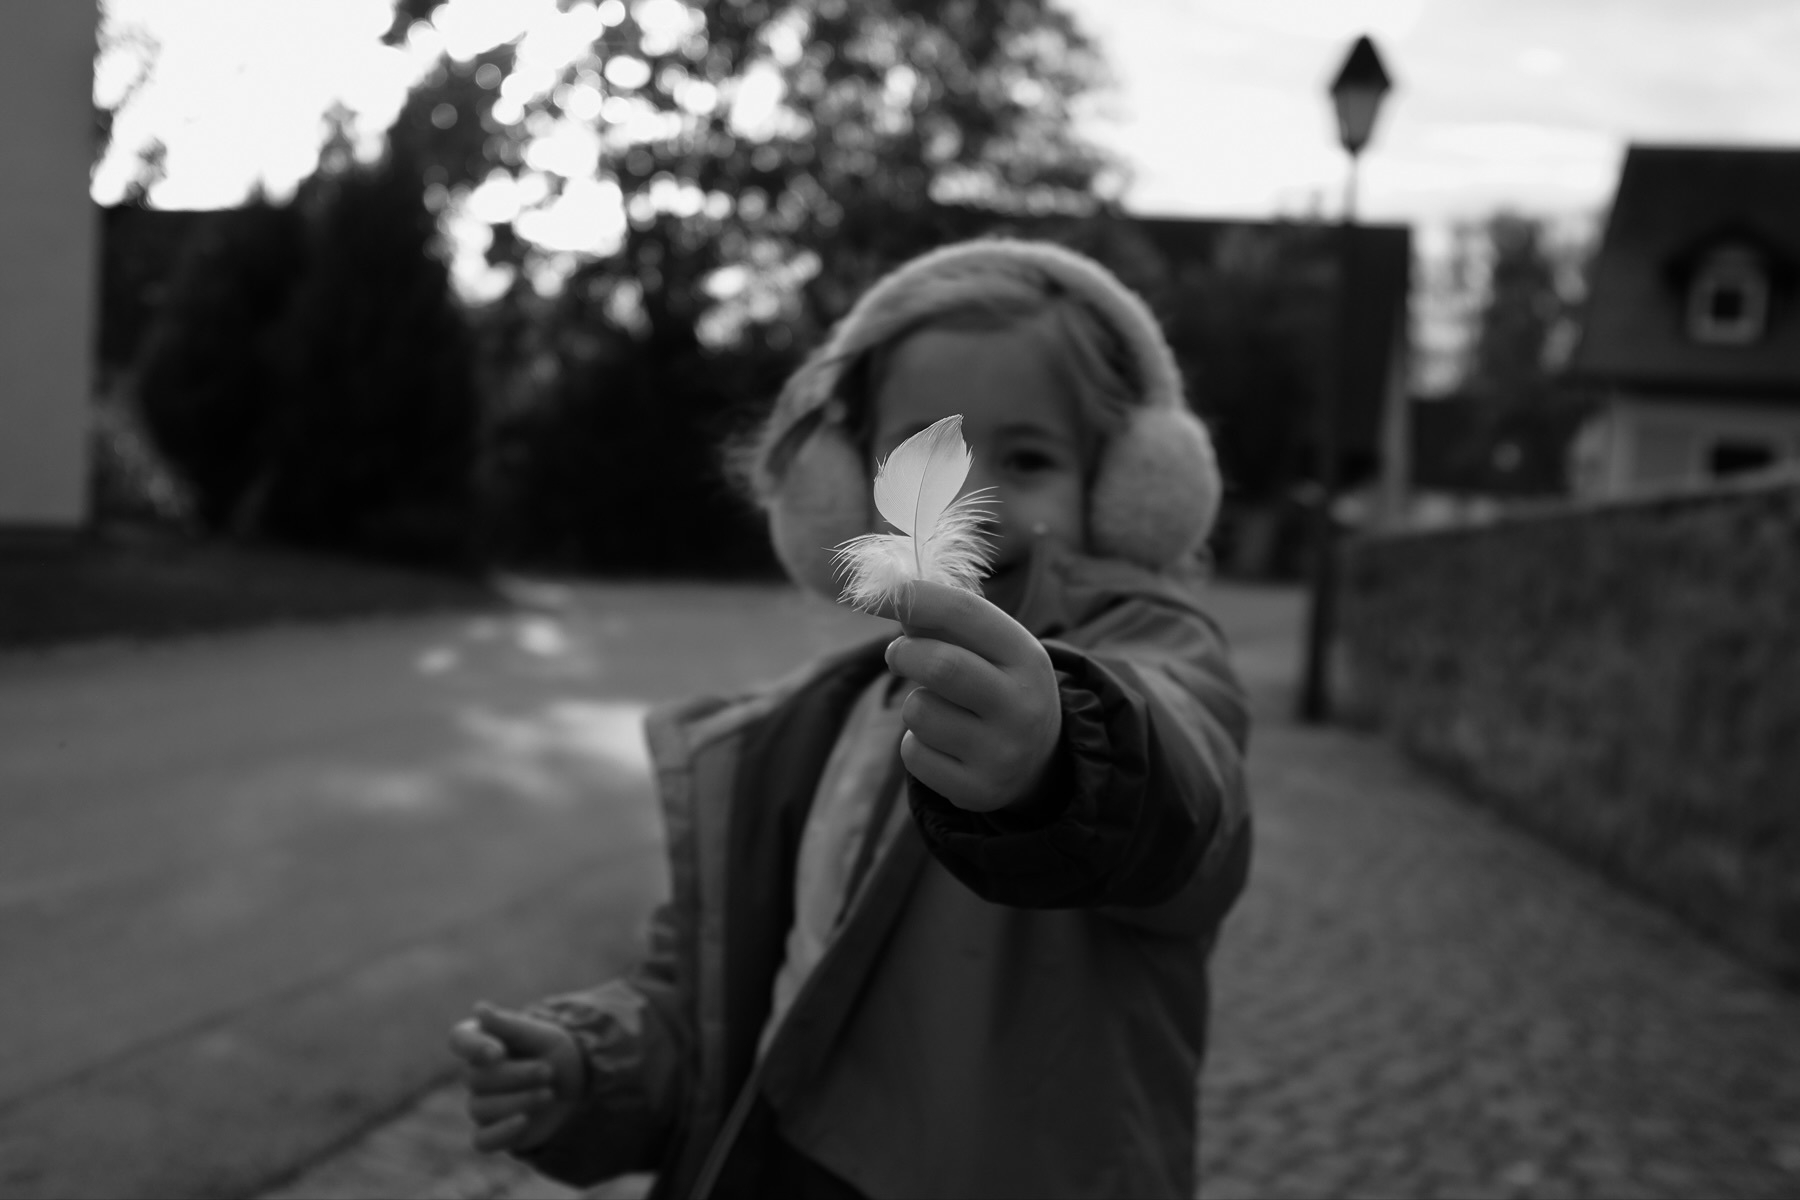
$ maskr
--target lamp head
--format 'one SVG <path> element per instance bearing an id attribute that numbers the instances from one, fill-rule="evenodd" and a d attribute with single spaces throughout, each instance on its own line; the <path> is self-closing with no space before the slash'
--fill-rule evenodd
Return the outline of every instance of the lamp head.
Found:
<path id="1" fill-rule="evenodd" d="M 1362 36 L 1356 41 L 1330 89 L 1337 117 L 1341 144 L 1352 155 L 1359 154 L 1371 136 L 1381 103 L 1392 85 L 1370 37 Z"/>

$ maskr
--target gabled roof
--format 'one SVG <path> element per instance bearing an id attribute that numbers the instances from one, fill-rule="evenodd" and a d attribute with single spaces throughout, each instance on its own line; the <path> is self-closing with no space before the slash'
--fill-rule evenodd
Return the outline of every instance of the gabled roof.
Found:
<path id="1" fill-rule="evenodd" d="M 1581 340 L 1567 371 L 1575 380 L 1706 396 L 1800 395 L 1800 294 L 1792 285 L 1800 270 L 1800 148 L 1769 149 L 1632 146 L 1628 151 L 1599 254 L 1592 270 Z M 1686 329 L 1687 283 L 1699 255 L 1728 240 L 1751 243 L 1766 256 L 1777 277 L 1764 338 L 1747 346 L 1705 345 L 1691 340 Z"/>

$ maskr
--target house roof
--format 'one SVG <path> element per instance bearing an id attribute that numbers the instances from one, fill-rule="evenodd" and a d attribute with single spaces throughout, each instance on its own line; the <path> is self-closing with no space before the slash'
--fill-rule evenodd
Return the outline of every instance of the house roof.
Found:
<path id="1" fill-rule="evenodd" d="M 1581 339 L 1567 373 L 1579 381 L 1723 399 L 1736 395 L 1800 395 L 1800 293 L 1793 285 L 1800 272 L 1800 148 L 1771 149 L 1632 146 L 1628 151 L 1599 254 L 1593 268 Z M 1698 344 L 1686 334 L 1687 283 L 1697 259 L 1711 246 L 1729 240 L 1751 242 L 1768 260 L 1776 275 L 1765 336 L 1750 346 Z"/>

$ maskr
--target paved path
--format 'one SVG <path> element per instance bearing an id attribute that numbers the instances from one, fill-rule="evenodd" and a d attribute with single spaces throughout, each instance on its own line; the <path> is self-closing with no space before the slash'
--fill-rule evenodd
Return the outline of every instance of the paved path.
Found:
<path id="1" fill-rule="evenodd" d="M 738 686 L 785 671 L 825 647 L 874 630 L 780 588 L 608 587 L 577 604 L 495 616 L 398 618 L 264 629 L 140 646 L 117 644 L 0 655 L 0 1142 L 0 1196 L 240 1196 L 377 1123 L 444 1077 L 443 1031 L 477 996 L 531 994 L 620 968 L 663 878 L 660 836 L 638 727 L 645 705 L 710 686 Z"/>
<path id="2" fill-rule="evenodd" d="M 1252 883 L 1217 952 L 1214 1044 L 1203 1093 L 1203 1194 L 1209 1197 L 1792 1197 L 1800 1194 L 1800 1000 L 1698 939 L 1672 919 L 1464 801 L 1371 739 L 1266 722 L 1253 755 L 1258 828 Z"/>
<path id="3" fill-rule="evenodd" d="M 1238 590 L 1219 597 L 1259 710 L 1251 764 L 1258 824 L 1253 881 L 1217 952 L 1214 1042 L 1203 1093 L 1203 1195 L 1210 1197 L 1786 1197 L 1800 1194 L 1800 999 L 1704 943 L 1672 919 L 1465 800 L 1370 736 L 1300 727 L 1288 720 L 1298 604 L 1291 594 Z M 467 1154 L 458 1098 L 451 1088 L 281 1191 L 281 1199 L 388 1195 L 527 1198 L 573 1195 L 512 1165 Z M 610 1194 L 633 1195 L 642 1181 L 623 1181 Z"/>
<path id="4" fill-rule="evenodd" d="M 1667 916 L 1465 800 L 1370 736 L 1300 727 L 1288 719 L 1299 603 L 1292 594 L 1234 588 L 1218 598 L 1259 713 L 1251 764 L 1258 826 L 1252 882 L 1217 951 L 1214 1042 L 1203 1093 L 1204 1197 L 1788 1197 L 1800 1195 L 1800 998 L 1729 958 Z M 378 1196 L 538 1198 L 574 1195 L 507 1163 L 469 1155 L 456 1091 L 448 1088 L 276 1194 L 279 1200 Z M 602 1194 L 637 1195 L 643 1180 L 623 1180 Z"/>
<path id="5" fill-rule="evenodd" d="M 1651 1196 L 1785 1197 L 1800 1194 L 1800 1000 L 1694 937 L 1676 922 L 1468 803 L 1370 737 L 1296 727 L 1286 720 L 1297 610 L 1292 594 L 1231 590 L 1219 594 L 1220 614 L 1234 634 L 1260 713 L 1251 766 L 1259 830 L 1252 883 L 1217 953 L 1214 1046 L 1204 1087 L 1204 1194 L 1210 1197 Z M 454 1091 L 439 1090 L 269 1193 L 273 1197 L 564 1197 L 571 1194 L 503 1162 L 471 1155 Z"/>

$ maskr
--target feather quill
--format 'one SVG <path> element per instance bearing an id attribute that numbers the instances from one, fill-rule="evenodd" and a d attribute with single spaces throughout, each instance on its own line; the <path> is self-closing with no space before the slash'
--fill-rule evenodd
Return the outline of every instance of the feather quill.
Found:
<path id="1" fill-rule="evenodd" d="M 834 558 L 845 581 L 841 599 L 856 608 L 869 611 L 910 580 L 930 580 L 974 592 L 987 571 L 994 548 L 980 530 L 988 515 L 989 488 L 957 498 L 972 466 L 972 455 L 961 435 L 962 418 L 959 413 L 942 419 L 902 442 L 877 468 L 873 489 L 876 510 L 898 533 L 872 533 L 847 541 L 835 549 Z"/>

